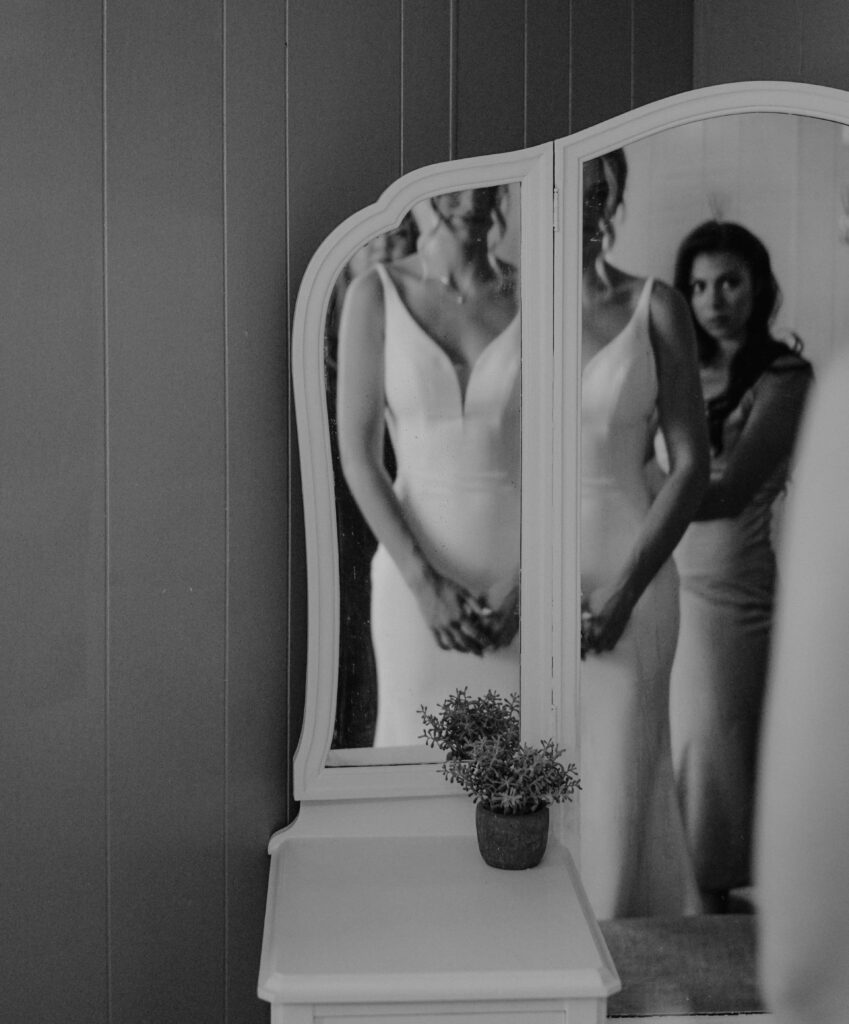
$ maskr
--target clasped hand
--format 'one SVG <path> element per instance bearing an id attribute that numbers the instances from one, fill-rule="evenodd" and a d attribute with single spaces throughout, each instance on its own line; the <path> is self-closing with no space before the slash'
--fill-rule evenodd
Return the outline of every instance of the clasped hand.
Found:
<path id="1" fill-rule="evenodd" d="M 432 571 L 427 583 L 417 595 L 422 612 L 440 649 L 480 655 L 510 644 L 519 627 L 519 586 L 514 587 L 499 608 L 493 610 L 484 595 L 476 596 L 458 584 Z"/>
<path id="2" fill-rule="evenodd" d="M 635 603 L 625 589 L 615 589 L 608 592 L 602 588 L 593 594 L 591 601 L 582 596 L 581 603 L 581 657 L 585 658 L 588 653 L 602 653 L 613 649 L 621 637 L 627 625 Z"/>

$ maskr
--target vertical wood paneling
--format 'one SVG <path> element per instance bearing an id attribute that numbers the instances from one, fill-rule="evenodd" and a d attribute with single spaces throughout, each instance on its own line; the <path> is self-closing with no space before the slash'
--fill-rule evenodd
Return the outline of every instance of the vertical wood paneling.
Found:
<path id="1" fill-rule="evenodd" d="M 100 63 L 101 12 L 99 0 L 80 0 L 70 18 L 44 0 L 6 5 L 0 37 L 0 124 L 4 141 L 0 153 L 0 222 L 4 244 L 0 269 L 3 339 L 0 349 L 0 708 L 0 829 L 0 931 L 0 1019 L 8 1022 L 75 1020 L 103 1024 L 107 1013 L 105 885 L 105 803 L 103 773 L 104 665 L 104 529 L 101 102 Z"/>
<path id="2" fill-rule="evenodd" d="M 799 77 L 803 80 L 827 86 L 849 90 L 849 5 L 843 0 L 817 0 L 812 4 L 796 0 L 796 7 L 800 14 L 802 46 L 801 66 Z"/>
<path id="3" fill-rule="evenodd" d="M 288 517 L 286 460 L 287 416 L 285 141 L 285 6 L 260 0 L 243 0 L 226 6 L 226 306 L 229 550 L 227 661 L 225 951 L 225 1020 L 231 1024 L 267 1024 L 269 1008 L 255 996 L 268 868 L 266 845 L 270 832 L 286 823 L 291 751 L 284 742 L 286 681 Z"/>
<path id="4" fill-rule="evenodd" d="M 565 136 L 569 133 L 570 92 L 570 4 L 559 0 L 526 0 L 527 24 L 526 57 L 527 61 L 526 112 L 525 145 L 532 146 Z"/>
<path id="5" fill-rule="evenodd" d="M 846 9 L 843 0 L 751 0 L 743 4 L 730 0 L 695 0 L 694 85 L 698 87 L 743 80 L 801 80 L 806 25 L 812 24 L 819 16 L 818 8 Z M 841 45 L 843 40 L 834 39 L 834 45 Z"/>
<path id="6" fill-rule="evenodd" d="M 695 0 L 695 79 L 697 87 L 742 80 L 796 80 L 849 90 L 849 47 L 845 44 L 849 31 L 849 8 L 844 0 L 753 0 L 741 5 L 732 0 Z"/>
<path id="7" fill-rule="evenodd" d="M 633 24 L 633 81 L 632 106 L 637 107 L 664 97 L 689 90 L 693 87 L 693 9 L 691 3 L 683 3 L 679 0 L 654 0 L 649 4 L 636 0 L 632 0 Z"/>
<path id="8" fill-rule="evenodd" d="M 110 4 L 107 22 L 107 240 L 110 557 L 110 707 L 109 738 L 112 982 L 113 1021 L 214 1021 L 222 1019 L 224 998 L 224 654 L 226 553 L 222 167 L 222 32 L 220 4 L 201 0 L 148 0 L 143 4 Z"/>
<path id="9" fill-rule="evenodd" d="M 588 3 L 581 0 L 571 2 L 572 18 L 571 54 L 572 92 L 571 131 L 576 131 L 628 110 L 632 105 L 632 35 L 631 0 L 594 0 Z M 662 44 L 664 48 L 669 45 L 669 40 L 664 37 Z"/>
<path id="10" fill-rule="evenodd" d="M 349 0 L 288 0 L 287 94 L 288 236 L 289 317 L 291 322 L 297 288 L 317 244 L 345 217 L 373 201 L 400 174 L 401 132 L 401 9 L 398 0 L 364 0 L 353 5 Z M 306 572 L 300 479 L 294 421 L 290 419 L 290 478 L 291 482 L 289 591 L 290 597 L 286 744 L 293 751 L 300 735 L 306 667 Z"/>
<path id="11" fill-rule="evenodd" d="M 456 158 L 521 149 L 524 145 L 524 3 L 513 0 L 461 0 L 457 3 L 456 68 Z"/>
<path id="12" fill-rule="evenodd" d="M 291 247 L 289 255 L 290 285 L 293 300 L 305 266 L 318 244 L 345 217 L 373 201 L 400 173 L 401 8 L 398 0 L 288 0 L 288 149 Z"/>
<path id="13" fill-rule="evenodd" d="M 452 123 L 451 108 L 451 36 L 453 25 L 451 0 L 401 0 L 403 38 L 402 99 L 402 173 L 428 164 L 450 159 Z"/>

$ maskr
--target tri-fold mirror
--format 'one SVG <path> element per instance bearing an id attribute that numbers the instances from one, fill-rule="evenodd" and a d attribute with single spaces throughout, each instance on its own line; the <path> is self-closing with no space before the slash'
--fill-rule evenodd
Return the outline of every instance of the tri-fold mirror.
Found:
<path id="1" fill-rule="evenodd" d="M 621 542 L 622 522 L 604 506 L 581 537 L 582 459 L 582 375 L 592 372 L 595 390 L 623 377 L 621 353 L 597 358 L 586 289 L 587 251 L 635 280 L 652 279 L 671 292 L 681 242 L 705 222 L 740 224 L 767 249 L 783 300 L 770 322 L 770 336 L 794 349 L 799 338 L 814 375 L 849 335 L 849 96 L 839 91 L 786 83 L 754 83 L 706 89 L 665 100 L 556 142 L 517 153 L 445 163 L 407 175 L 337 229 L 318 250 L 305 275 L 294 316 L 293 366 L 308 553 L 309 633 L 305 723 L 294 769 L 297 799 L 436 795 L 447 792 L 432 763 L 442 757 L 421 742 L 420 705 L 434 705 L 459 687 L 521 694 L 522 731 L 529 739 L 555 735 L 583 771 L 582 799 L 567 815 L 566 831 L 576 840 L 598 801 L 632 799 L 634 794 L 611 793 L 586 773 L 602 746 L 622 746 L 621 735 L 587 735 L 580 724 L 592 677 L 580 658 L 581 575 L 590 572 L 588 545 L 612 550 Z M 696 316 L 695 291 L 715 286 L 719 270 L 705 260 L 689 266 L 678 305 Z M 657 449 L 627 442 L 616 447 L 634 475 L 669 471 Z M 657 644 L 675 647 L 679 614 L 676 607 L 657 618 Z M 780 549 L 780 506 L 793 475 L 774 494 L 768 512 L 773 549 Z M 618 176 L 600 157 L 613 153 L 627 172 Z M 642 714 L 668 715 L 667 703 L 643 706 Z M 646 435 L 662 433 L 662 419 L 639 427 Z M 611 905 L 600 916 L 630 913 Z M 755 724 L 763 686 L 753 698 Z"/>

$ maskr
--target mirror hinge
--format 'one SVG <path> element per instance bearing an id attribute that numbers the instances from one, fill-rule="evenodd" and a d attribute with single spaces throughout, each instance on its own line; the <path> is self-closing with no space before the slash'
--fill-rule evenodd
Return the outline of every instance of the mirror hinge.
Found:
<path id="1" fill-rule="evenodd" d="M 560 215 L 559 189 L 555 186 L 553 189 L 553 224 L 552 224 L 554 233 L 559 231 Z"/>

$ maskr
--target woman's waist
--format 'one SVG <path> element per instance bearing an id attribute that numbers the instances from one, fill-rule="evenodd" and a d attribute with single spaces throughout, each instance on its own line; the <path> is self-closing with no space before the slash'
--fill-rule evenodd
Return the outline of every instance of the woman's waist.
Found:
<path id="1" fill-rule="evenodd" d="M 606 475 L 589 476 L 584 474 L 581 483 L 581 510 L 582 528 L 595 532 L 599 530 L 630 530 L 639 528 L 651 505 L 652 500 L 644 475 L 635 475 L 625 479 Z"/>
<path id="2" fill-rule="evenodd" d="M 460 501 L 490 497 L 494 500 L 506 500 L 513 496 L 518 496 L 520 489 L 520 468 L 467 466 L 456 462 L 449 465 L 435 465 L 431 462 L 405 466 L 396 478 L 395 489 L 398 496 L 426 500 L 456 500 Z"/>
<path id="3" fill-rule="evenodd" d="M 477 491 L 467 489 L 456 491 L 426 491 L 422 493 L 402 490 L 398 496 L 407 523 L 424 555 L 438 570 L 468 586 L 488 588 L 495 580 L 515 577 L 519 571 L 521 538 L 520 523 L 521 505 L 517 489 Z"/>
<path id="4" fill-rule="evenodd" d="M 479 477 L 485 479 L 500 476 L 519 479 L 521 463 L 521 445 L 518 431 L 506 433 L 494 427 L 490 429 L 450 421 L 436 426 L 429 422 L 404 423 L 403 427 L 396 426 L 391 435 L 398 465 L 406 477 L 434 480 L 444 477 L 452 482 Z"/>
<path id="5" fill-rule="evenodd" d="M 676 550 L 675 557 L 681 574 L 688 576 L 713 576 L 736 577 L 745 573 L 753 574 L 774 572 L 775 557 L 771 537 L 771 517 L 767 514 L 754 514 L 749 510 L 736 517 L 690 523 Z"/>

